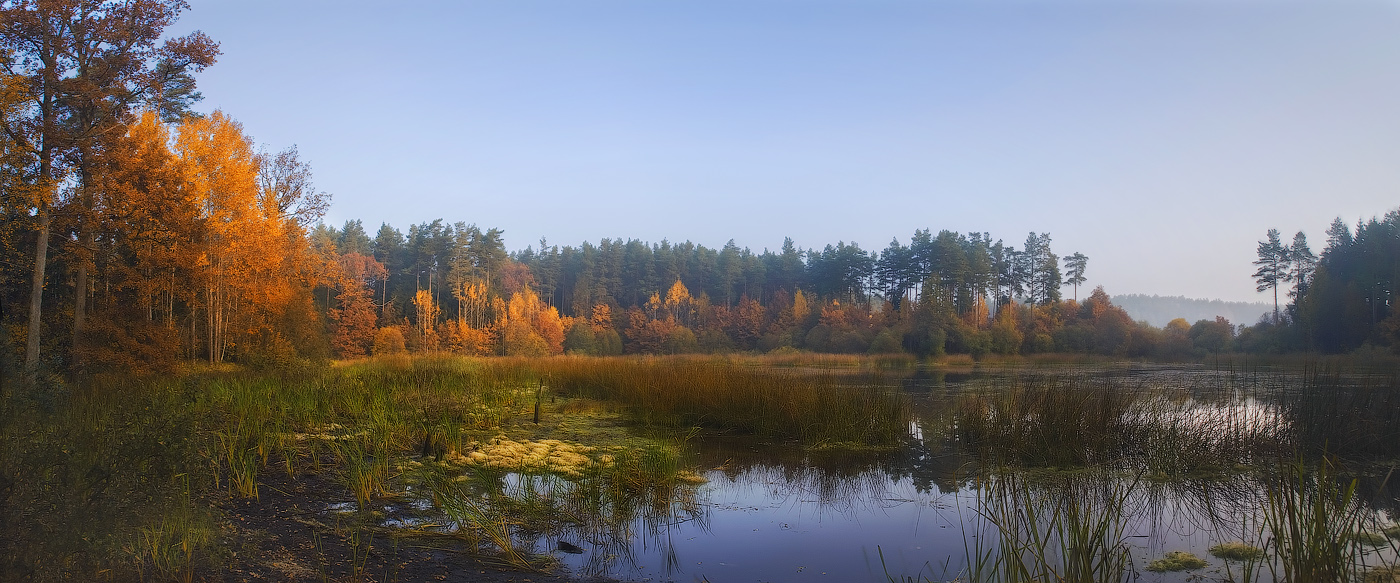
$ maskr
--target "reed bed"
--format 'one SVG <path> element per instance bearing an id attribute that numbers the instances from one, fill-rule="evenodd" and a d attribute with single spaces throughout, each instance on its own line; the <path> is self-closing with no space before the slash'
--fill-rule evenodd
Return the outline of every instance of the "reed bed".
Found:
<path id="1" fill-rule="evenodd" d="M 697 427 L 736 431 L 776 438 L 797 440 L 809 446 L 842 445 L 886 447 L 899 443 L 907 434 L 912 411 L 906 398 L 896 393 L 875 388 L 842 386 L 833 375 L 794 374 L 788 371 L 732 367 L 721 360 L 661 360 L 564 358 L 538 362 L 537 366 L 554 392 L 562 396 L 606 400 L 622 404 L 634 421 L 642 425 L 674 428 Z"/>
<path id="2" fill-rule="evenodd" d="M 1302 380 L 1280 391 L 1278 399 L 1287 421 L 1292 427 L 1301 448 L 1314 455 L 1325 450 L 1343 456 L 1387 460 L 1400 459 L 1400 368 L 1346 369 L 1325 365 L 1307 367 L 1302 374 Z"/>
<path id="3" fill-rule="evenodd" d="M 979 479 L 978 522 L 973 525 L 974 533 L 966 538 L 966 567 L 957 579 L 976 582 L 1015 583 L 1038 581 L 1056 581 L 1078 583 L 1117 583 L 1134 579 L 1135 571 L 1126 534 L 1128 502 L 1134 494 L 1135 483 L 1114 479 L 1085 480 L 1080 477 L 1061 476 L 1036 483 L 1017 473 L 995 473 Z"/>
<path id="4" fill-rule="evenodd" d="M 100 572 L 113 579 L 189 580 L 197 569 L 216 570 L 221 556 L 217 499 L 258 497 L 267 472 L 322 473 L 338 480 L 362 512 L 350 520 L 368 525 L 384 499 L 403 496 L 418 468 L 431 467 L 471 476 L 512 474 L 516 489 L 456 500 L 439 488 L 442 510 L 471 523 L 473 533 L 501 535 L 492 544 L 513 561 L 514 544 L 549 531 L 534 528 L 627 523 L 633 517 L 670 512 L 697 478 L 682 469 L 677 451 L 622 444 L 573 469 L 469 467 L 459 461 L 492 438 L 531 448 L 546 440 L 527 438 L 543 430 L 536 413 L 543 397 L 542 370 L 549 361 L 422 356 L 359 361 L 316 370 L 261 372 L 205 368 L 172 378 L 95 378 L 78 389 L 51 378 L 39 386 L 7 381 L 0 389 L 0 533 L 0 580 L 60 581 L 89 579 Z M 554 453 L 587 451 L 583 445 L 558 443 Z M 474 476 L 460 487 L 482 488 L 488 479 Z M 543 496 L 562 506 L 532 507 Z M 553 525 L 541 518 L 560 510 Z M 514 523 L 529 523 L 532 528 L 511 530 Z M 519 443 L 498 436 L 512 431 Z"/>
<path id="5" fill-rule="evenodd" d="M 1315 466 L 1302 461 L 1295 462 L 1267 489 L 1267 503 L 1262 511 L 1269 536 L 1267 546 L 1276 560 L 1269 563 L 1274 580 L 1288 583 L 1298 583 L 1320 581 L 1359 581 L 1365 578 L 1365 564 L 1363 544 L 1357 537 L 1366 531 L 1370 519 L 1356 495 L 1357 481 L 1339 476 L 1336 458 L 1325 456 Z"/>
<path id="6" fill-rule="evenodd" d="M 1110 464 L 1162 476 L 1177 476 L 1200 471 L 1216 471 L 1292 453 L 1292 437 L 1278 420 L 1278 410 L 1260 403 L 1228 399 L 1217 403 L 1176 387 L 1134 385 L 1125 377 L 1072 374 L 1050 375 L 1027 374 L 1013 377 L 1004 385 L 963 395 L 955 404 L 952 413 L 956 439 L 993 464 L 1074 467 Z"/>

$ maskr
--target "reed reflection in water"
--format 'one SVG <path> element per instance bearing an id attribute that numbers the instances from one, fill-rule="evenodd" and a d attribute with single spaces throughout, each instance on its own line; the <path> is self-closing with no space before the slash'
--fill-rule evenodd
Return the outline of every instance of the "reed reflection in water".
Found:
<path id="1" fill-rule="evenodd" d="M 1389 435 L 1395 403 L 1393 384 L 1344 375 L 1296 375 L 1285 371 L 1245 375 L 1196 367 L 1155 367 L 1103 370 L 1014 371 L 939 378 L 936 385 L 884 376 L 883 383 L 899 382 L 911 399 L 915 418 L 901 448 L 890 451 L 824 451 L 757 437 L 702 435 L 690 443 L 694 463 L 709 481 L 694 492 L 703 520 L 676 520 L 673 512 L 647 518 L 648 504 L 639 505 L 631 527 L 602 537 L 583 531 L 579 520 L 568 538 L 607 542 L 588 554 L 559 556 L 575 572 L 650 580 L 879 581 L 897 580 L 1066 581 L 1311 580 L 1305 571 L 1329 560 L 1339 580 L 1373 579 L 1395 560 L 1397 540 L 1383 535 L 1396 524 L 1400 480 L 1387 478 L 1387 464 L 1400 450 L 1353 429 L 1359 425 Z M 1313 567 L 1288 566 L 1308 548 L 1306 532 L 1329 532 L 1341 560 L 1307 559 Z M 1173 551 L 1190 552 L 1208 564 L 1193 571 L 1159 573 L 1147 570 Z M 1210 549 L 1227 544 L 1264 548 L 1268 554 L 1251 562 L 1212 557 Z M 1344 447 L 1329 451 L 1331 473 L 1317 473 L 1324 448 L 1334 435 Z M 1319 513 L 1319 504 L 1348 491 L 1346 502 Z M 1299 521 L 1307 516 L 1321 517 L 1323 526 Z"/>

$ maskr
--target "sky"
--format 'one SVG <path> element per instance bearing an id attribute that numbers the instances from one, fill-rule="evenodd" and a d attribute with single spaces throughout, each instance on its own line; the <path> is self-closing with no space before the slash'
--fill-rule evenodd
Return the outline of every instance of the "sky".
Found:
<path id="1" fill-rule="evenodd" d="M 1108 0 L 1102 1 L 680 0 L 365 2 L 354 0 L 190 0 L 191 9 L 168 31 L 173 37 L 198 28 L 222 44 L 219 63 L 199 75 L 203 111 L 224 110 L 272 152 L 294 145 L 313 168 L 316 186 L 334 196 L 327 224 L 359 219 L 372 234 L 385 222 L 400 229 L 439 218 L 503 229 L 509 250 L 618 238 L 776 249 L 790 236 L 801 249 L 851 241 L 874 252 L 921 229 L 986 232 L 1019 248 L 1031 231 L 1051 234 L 1055 253 L 1088 255 L 1087 283 L 1115 294 L 1139 293 L 1268 302 L 1251 279 L 1257 243 L 1274 227 L 1288 240 L 1301 229 L 1318 252 L 1333 217 L 1354 224 L 1400 205 L 1400 3 L 1356 0 Z"/>

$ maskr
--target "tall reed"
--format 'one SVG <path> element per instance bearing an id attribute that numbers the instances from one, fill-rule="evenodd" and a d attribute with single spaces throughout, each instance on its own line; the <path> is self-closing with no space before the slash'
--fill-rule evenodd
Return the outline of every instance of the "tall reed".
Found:
<path id="1" fill-rule="evenodd" d="M 1273 410 L 1228 399 L 1222 404 L 1165 384 L 1144 386 L 1118 376 L 1091 377 L 1079 374 L 1013 376 L 1005 385 L 969 393 L 957 399 L 952 417 L 957 438 L 984 459 L 995 463 L 1040 466 L 1078 466 L 1112 464 L 1159 475 L 1180 475 L 1194 471 L 1227 468 L 1259 458 L 1272 459 L 1289 450 L 1291 439 Z"/>
<path id="2" fill-rule="evenodd" d="M 1117 583 L 1131 579 L 1135 573 L 1125 531 L 1125 505 L 1135 485 L 1105 476 L 1088 480 L 1062 477 L 1048 483 L 1033 485 L 1026 477 L 1013 473 L 985 476 L 979 485 L 978 512 L 981 527 L 965 545 L 967 563 L 963 576 L 974 582 L 1016 583 L 1036 581 L 1058 581 L 1070 583 Z"/>
<path id="3" fill-rule="evenodd" d="M 1343 369 L 1323 363 L 1305 367 L 1297 379 L 1280 391 L 1279 400 L 1281 409 L 1297 436 L 1299 445 L 1312 455 L 1327 451 L 1339 456 L 1393 459 L 1400 455 L 1400 369 L 1364 370 Z"/>
<path id="4" fill-rule="evenodd" d="M 1302 461 L 1296 462 L 1268 488 L 1266 505 L 1263 510 L 1265 524 L 1270 534 L 1267 545 L 1276 557 L 1276 565 L 1271 563 L 1271 569 L 1276 580 L 1288 583 L 1308 583 L 1320 581 L 1349 581 L 1361 579 L 1364 565 L 1361 549 L 1355 540 L 1365 524 L 1365 514 L 1356 496 L 1357 480 L 1346 480 L 1338 475 L 1335 458 L 1325 457 L 1313 467 Z"/>

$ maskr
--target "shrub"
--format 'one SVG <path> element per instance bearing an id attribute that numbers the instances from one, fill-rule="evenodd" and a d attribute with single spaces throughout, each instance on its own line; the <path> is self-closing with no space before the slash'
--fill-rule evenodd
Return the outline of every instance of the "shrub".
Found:
<path id="1" fill-rule="evenodd" d="M 384 355 L 401 354 L 406 352 L 406 345 L 404 336 L 402 330 L 397 326 L 381 327 L 376 333 L 372 349 L 374 356 Z"/>

